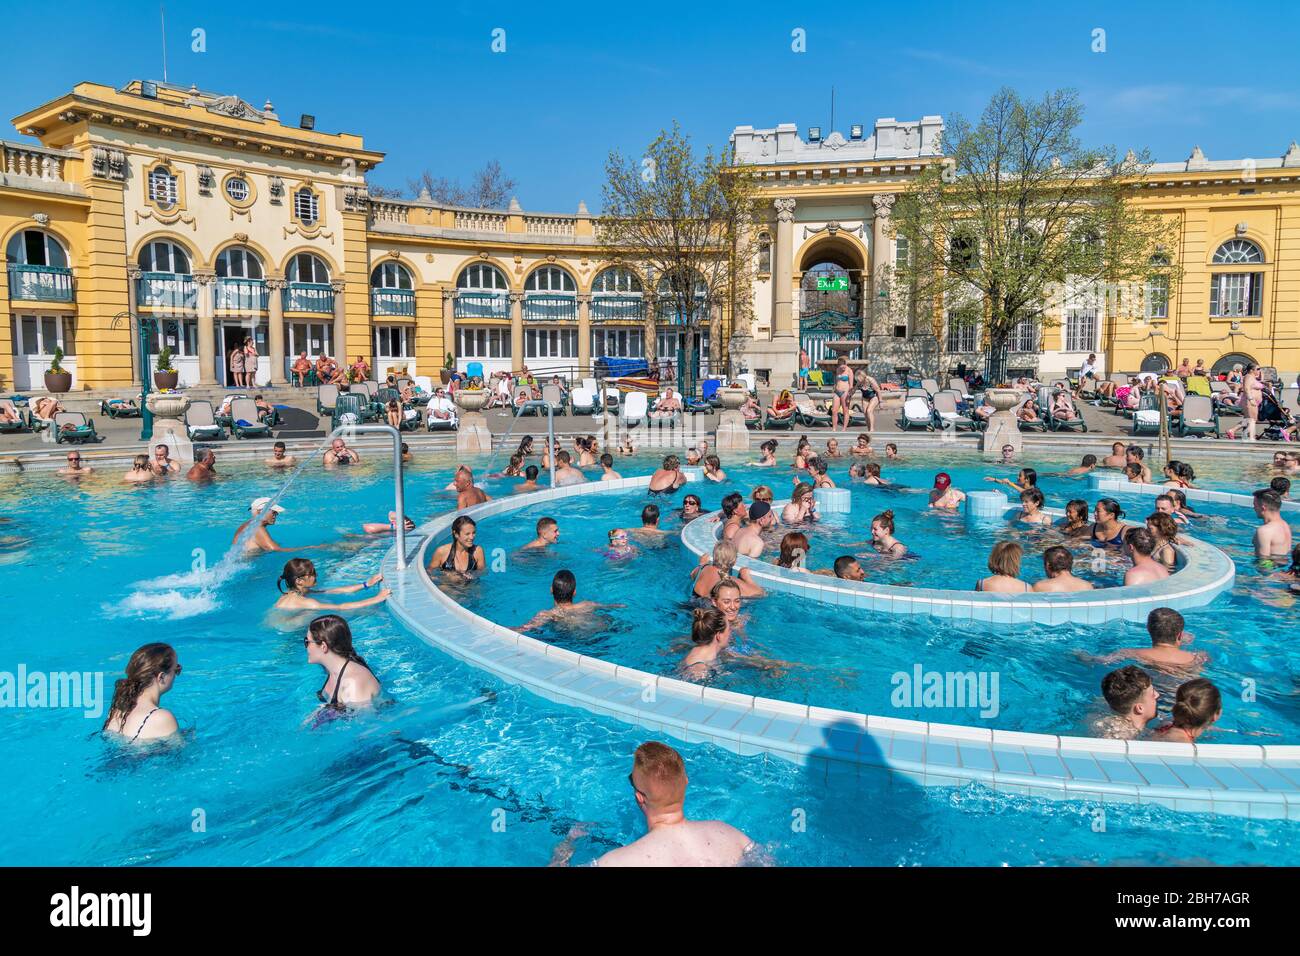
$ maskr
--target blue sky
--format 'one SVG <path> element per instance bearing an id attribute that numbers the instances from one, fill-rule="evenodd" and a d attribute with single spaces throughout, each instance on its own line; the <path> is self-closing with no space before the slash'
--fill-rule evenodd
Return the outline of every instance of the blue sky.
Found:
<path id="1" fill-rule="evenodd" d="M 318 129 L 361 133 L 369 146 L 389 153 L 371 180 L 399 187 L 424 168 L 458 179 L 494 158 L 517 180 L 517 194 L 525 209 L 571 212 L 580 199 L 598 211 L 605 158 L 611 147 L 634 153 L 676 118 L 698 144 L 723 144 L 734 125 L 830 125 L 830 87 L 835 86 L 837 128 L 886 116 L 910 120 L 929 113 L 978 113 L 994 89 L 1007 84 L 1028 95 L 1066 86 L 1078 88 L 1088 109 L 1082 135 L 1089 145 L 1148 148 L 1157 160 L 1182 160 L 1199 144 L 1209 158 L 1279 156 L 1300 132 L 1300 87 L 1293 68 L 1300 39 L 1300 7 L 1292 3 L 1089 4 L 1051 10 L 1038 3 L 821 4 L 811 11 L 789 3 L 468 3 L 344 2 L 227 4 L 173 0 L 167 4 L 169 80 L 244 97 L 258 107 L 269 97 L 285 122 L 313 112 Z M 43 16 L 56 35 L 37 44 L 33 29 L 7 30 L 0 38 L 0 107 L 6 120 L 86 79 L 119 86 L 133 78 L 162 78 L 158 3 L 136 1 L 107 4 L 65 0 Z M 206 53 L 191 52 L 192 29 L 206 30 Z M 792 30 L 806 30 L 806 53 L 792 51 Z M 505 30 L 505 53 L 492 53 L 492 31 Z M 1105 52 L 1093 52 L 1095 29 L 1105 30 Z"/>

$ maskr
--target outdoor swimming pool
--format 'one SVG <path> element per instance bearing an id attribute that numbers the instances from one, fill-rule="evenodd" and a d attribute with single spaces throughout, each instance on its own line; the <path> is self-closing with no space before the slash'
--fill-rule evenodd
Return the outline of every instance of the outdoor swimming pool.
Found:
<path id="1" fill-rule="evenodd" d="M 542 700 L 424 646 L 380 608 L 348 613 L 357 644 L 394 701 L 374 715 L 306 730 L 323 675 L 304 661 L 301 623 L 268 618 L 282 557 L 222 565 L 222 557 L 252 498 L 276 492 L 281 479 L 252 466 L 232 466 L 214 488 L 195 488 L 183 481 L 126 490 L 114 474 L 73 489 L 52 476 L 33 474 L 0 485 L 7 518 L 0 554 L 13 599 L 3 671 L 106 671 L 106 693 L 134 647 L 158 639 L 175 645 L 185 671 L 165 701 L 186 729 L 187 745 L 164 755 L 120 754 L 97 734 L 101 721 L 69 709 L 8 708 L 0 728 L 0 755 L 10 775 L 0 803 L 0 860 L 31 864 L 271 864 L 276 863 L 543 864 L 572 824 L 591 823 L 576 863 L 638 836 L 642 824 L 625 782 L 632 750 L 647 736 L 635 727 Z M 768 846 L 779 864 L 1294 863 L 1296 824 L 1179 813 L 1149 806 L 1106 806 L 1106 832 L 1093 832 L 1095 805 L 1016 797 L 981 787 L 921 788 L 884 772 L 860 789 L 844 789 L 779 760 L 741 757 L 712 745 L 676 745 L 688 761 L 691 815 L 723 817 Z M 997 667 L 1004 673 L 1002 725 L 1069 732 L 1091 704 L 1103 668 L 1074 659 L 1073 649 L 1102 651 L 1142 640 L 1137 627 L 1117 627 L 1114 640 L 1073 628 L 1000 634 L 920 620 L 865 621 L 874 650 L 931 666 Z M 1241 579 L 1232 596 L 1188 619 L 1227 701 L 1215 742 L 1297 743 L 1296 659 L 1280 638 L 1295 629 L 1295 608 L 1258 608 L 1253 592 L 1285 597 L 1251 568 L 1245 515 L 1224 511 L 1222 542 L 1237 561 Z M 578 573 L 580 598 L 639 604 L 641 615 L 615 609 L 609 632 L 545 636 L 666 673 L 681 653 L 689 557 L 673 535 L 661 551 L 644 550 L 638 564 L 610 565 L 596 554 L 610 520 L 635 526 L 642 498 L 634 494 L 566 502 L 560 556 Z M 750 609 L 752 648 L 801 665 L 778 677 L 737 671 L 730 680 L 781 681 L 781 696 L 840 694 L 857 708 L 882 713 L 873 679 L 887 667 L 852 643 L 828 609 L 785 596 Z M 311 466 L 280 501 L 287 509 L 273 533 L 286 547 L 337 539 L 391 508 L 391 480 L 380 454 L 360 470 L 323 474 Z M 480 543 L 505 549 L 508 573 L 492 575 L 462 595 L 467 604 L 506 624 L 518 625 L 546 603 L 556 558 L 512 555 L 530 537 L 536 517 L 522 512 L 483 522 Z M 451 454 L 426 454 L 407 473 L 408 509 L 419 520 L 450 506 Z M 324 583 L 357 581 L 378 568 L 388 543 L 382 539 L 312 553 Z M 898 478 L 919 485 L 941 462 L 962 486 L 983 470 L 936 454 L 898 467 Z M 1098 497 L 1081 484 L 1043 481 L 1050 501 Z M 962 576 L 980 576 L 985 549 L 962 541 Z M 1245 675 L 1257 680 L 1260 700 L 1248 707 L 1232 695 Z M 759 471 L 731 464 L 733 486 L 748 491 Z M 618 464 L 624 475 L 649 472 L 653 457 Z M 780 490 L 791 474 L 782 466 L 760 479 Z M 1223 487 L 1252 487 L 1223 469 Z M 925 719 L 965 722 L 959 714 L 930 712 Z M 724 490 L 700 488 L 709 508 Z M 487 481 L 493 495 L 515 482 Z"/>

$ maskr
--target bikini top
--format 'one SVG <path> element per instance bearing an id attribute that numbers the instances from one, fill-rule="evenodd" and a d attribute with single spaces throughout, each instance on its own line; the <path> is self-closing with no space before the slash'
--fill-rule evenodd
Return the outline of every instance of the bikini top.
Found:
<path id="1" fill-rule="evenodd" d="M 446 558 L 442 566 L 442 570 L 453 571 L 459 571 L 455 566 L 455 557 L 457 552 L 458 542 L 453 538 Z M 475 554 L 473 550 L 467 550 L 467 565 L 465 571 L 473 571 L 478 570 Z"/>
<path id="2" fill-rule="evenodd" d="M 160 709 L 156 707 L 150 711 L 142 721 L 134 736 L 131 738 L 130 742 L 133 743 L 137 740 L 143 730 L 145 725 L 150 717 Z"/>
<path id="3" fill-rule="evenodd" d="M 337 701 L 342 678 L 350 661 L 346 661 L 340 671 L 332 695 L 327 699 L 324 692 L 325 688 L 328 684 L 328 675 L 325 683 L 317 694 L 318 700 L 332 710 L 341 711 L 347 709 Z"/>

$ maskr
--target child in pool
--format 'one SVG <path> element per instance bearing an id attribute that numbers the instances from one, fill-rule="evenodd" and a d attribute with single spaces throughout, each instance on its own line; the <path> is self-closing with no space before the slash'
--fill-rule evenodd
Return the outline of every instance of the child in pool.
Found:
<path id="1" fill-rule="evenodd" d="M 608 532 L 609 547 L 604 551 L 604 556 L 611 559 L 622 560 L 634 557 L 640 552 L 629 542 L 629 534 L 626 529 L 616 528 Z"/>

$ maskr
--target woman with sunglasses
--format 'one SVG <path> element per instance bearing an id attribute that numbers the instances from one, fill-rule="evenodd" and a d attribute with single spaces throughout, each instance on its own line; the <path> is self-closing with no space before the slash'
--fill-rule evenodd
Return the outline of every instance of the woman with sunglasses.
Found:
<path id="1" fill-rule="evenodd" d="M 322 716 L 329 714 L 337 715 L 369 706 L 381 694 L 382 687 L 364 660 L 354 649 L 350 629 L 346 621 L 337 615 L 326 614 L 311 621 L 303 641 L 309 663 L 321 666 L 326 671 L 326 680 L 316 695 L 322 705 Z"/>
<path id="2" fill-rule="evenodd" d="M 182 668 L 172 647 L 164 643 L 151 643 L 138 648 L 129 658 L 125 677 L 116 681 L 113 697 L 102 732 L 122 737 L 129 745 L 170 737 L 178 732 L 178 724 L 173 714 L 160 706 L 160 697 L 171 689 Z"/>

